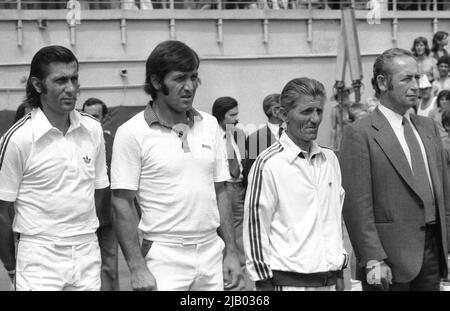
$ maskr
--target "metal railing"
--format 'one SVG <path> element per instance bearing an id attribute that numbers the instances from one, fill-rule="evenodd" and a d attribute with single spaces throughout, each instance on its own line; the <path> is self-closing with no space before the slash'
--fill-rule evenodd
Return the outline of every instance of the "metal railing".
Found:
<path id="1" fill-rule="evenodd" d="M 211 9 L 215 10 L 228 9 L 267 9 L 276 10 L 280 9 L 338 10 L 345 6 L 351 6 L 357 10 L 369 10 L 375 6 L 379 6 L 386 10 L 392 11 L 401 10 L 426 11 L 450 10 L 450 0 L 72 0 L 68 1 L 62 0 L 0 0 L 0 10 L 8 9 L 17 10 L 34 10 L 67 9 L 76 6 L 83 10 L 106 10 L 110 9 L 133 10 L 174 9 Z"/>

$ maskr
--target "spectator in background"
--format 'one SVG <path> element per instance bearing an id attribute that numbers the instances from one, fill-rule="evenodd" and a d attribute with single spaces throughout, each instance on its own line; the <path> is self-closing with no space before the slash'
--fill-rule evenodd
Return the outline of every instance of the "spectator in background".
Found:
<path id="1" fill-rule="evenodd" d="M 432 83 L 434 79 L 438 78 L 439 76 L 437 69 L 437 60 L 430 55 L 430 51 L 427 39 L 423 37 L 417 37 L 414 41 L 411 50 L 416 58 L 419 68 L 419 74 L 426 74 L 430 83 Z"/>
<path id="2" fill-rule="evenodd" d="M 444 31 L 439 31 L 434 34 L 432 41 L 432 46 L 431 50 L 432 54 L 431 55 L 438 61 L 443 56 L 448 56 L 448 52 L 445 48 L 445 47 L 448 43 L 448 33 Z"/>
<path id="3" fill-rule="evenodd" d="M 349 123 L 349 107 L 353 104 L 350 100 L 350 95 L 353 91 L 352 87 L 345 87 L 342 93 L 342 104 L 338 104 L 338 94 L 336 93 L 334 97 L 336 104 L 332 107 L 331 114 L 331 145 L 334 150 L 339 150 L 339 148 L 342 136 L 342 129 L 345 125 Z"/>
<path id="4" fill-rule="evenodd" d="M 268 119 L 266 125 L 247 137 L 246 148 L 246 154 L 243 167 L 244 171 L 244 184 L 247 185 L 247 180 L 250 169 L 259 154 L 266 149 L 279 140 L 280 137 L 283 130 L 282 122 L 283 122 L 279 115 L 280 105 L 280 94 L 276 93 L 265 96 L 263 102 L 263 110 Z"/>
<path id="5" fill-rule="evenodd" d="M 441 138 L 447 135 L 445 130 L 442 125 L 441 118 L 442 120 L 442 114 L 444 110 L 450 109 L 450 90 L 442 90 L 438 95 L 436 101 L 436 107 L 432 110 L 430 112 L 428 116 L 433 119 L 438 127 L 440 134 Z"/>
<path id="6" fill-rule="evenodd" d="M 434 80 L 432 84 L 432 94 L 433 96 L 437 96 L 440 91 L 443 90 L 450 90 L 450 79 L 448 75 L 450 70 L 450 56 L 446 55 L 441 57 L 440 57 L 437 63 L 439 75 L 438 79 Z"/>
<path id="7" fill-rule="evenodd" d="M 435 99 L 433 95 L 432 97 L 432 86 L 428 80 L 427 75 L 423 74 L 422 74 L 419 81 L 419 95 L 420 99 L 416 108 L 415 109 L 416 114 L 419 115 L 428 117 L 430 113 L 435 107 Z"/>
<path id="8" fill-rule="evenodd" d="M 97 232 L 101 253 L 102 262 L 101 269 L 101 291 L 119 291 L 118 260 L 118 242 L 112 224 L 111 191 L 109 186 L 107 188 L 100 190 L 95 203 L 99 205 L 98 209 L 100 213 L 98 215 L 100 225 Z M 99 99 L 95 98 L 89 98 L 83 103 L 82 111 L 94 117 L 99 120 L 101 125 L 108 113 L 108 109 L 105 103 Z M 110 178 L 110 169 L 112 153 L 113 137 L 110 131 L 103 130 L 106 150 L 106 160 L 108 177 Z"/>
<path id="9" fill-rule="evenodd" d="M 442 113 L 441 124 L 444 129 L 445 129 L 446 133 L 446 134 L 442 139 L 443 146 L 445 150 L 446 154 L 448 167 L 446 168 L 450 168 L 450 109 L 446 108 Z"/>
<path id="10" fill-rule="evenodd" d="M 244 132 L 236 127 L 239 121 L 239 113 L 237 100 L 231 97 L 218 97 L 215 101 L 212 108 L 212 114 L 218 121 L 220 128 L 220 137 L 223 137 L 223 141 L 224 147 L 227 151 L 228 167 L 231 178 L 225 184 L 226 191 L 231 204 L 235 234 L 235 241 L 243 274 L 245 271 L 245 258 L 242 239 L 244 204 L 245 194 L 246 189 L 243 180 L 243 169 L 242 160 L 245 155 L 245 136 Z M 241 288 L 236 289 L 244 289 L 243 282 Z"/>

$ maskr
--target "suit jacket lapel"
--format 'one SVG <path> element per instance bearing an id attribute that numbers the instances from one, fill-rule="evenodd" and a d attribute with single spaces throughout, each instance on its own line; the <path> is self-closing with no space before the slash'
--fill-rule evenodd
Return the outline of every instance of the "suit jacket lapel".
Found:
<path id="1" fill-rule="evenodd" d="M 430 134 L 426 130 L 419 118 L 414 115 L 410 115 L 410 118 L 414 126 L 418 132 L 424 146 L 425 151 L 427 156 L 427 160 L 432 183 L 433 191 L 436 198 L 440 195 L 439 190 L 441 188 L 436 186 L 441 184 L 441 183 L 435 160 L 436 158 L 436 150 L 435 145 Z"/>
<path id="2" fill-rule="evenodd" d="M 388 158 L 397 172 L 414 191 L 418 194 L 410 166 L 401 146 L 393 130 L 386 118 L 378 109 L 376 109 L 372 114 L 372 127 L 376 130 L 374 138 Z"/>

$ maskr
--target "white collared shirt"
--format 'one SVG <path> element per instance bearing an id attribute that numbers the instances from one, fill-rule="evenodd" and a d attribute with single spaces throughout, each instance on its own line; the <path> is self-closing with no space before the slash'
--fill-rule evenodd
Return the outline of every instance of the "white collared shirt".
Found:
<path id="1" fill-rule="evenodd" d="M 411 154 L 404 135 L 404 127 L 402 123 L 403 116 L 386 107 L 382 105 L 378 105 L 379 109 L 384 116 L 385 116 L 394 132 L 403 150 L 408 162 L 411 169 L 412 170 Z M 421 151 L 424 161 L 428 178 L 431 186 L 432 185 L 431 176 L 429 171 L 429 167 L 426 152 L 423 144 L 419 134 L 416 129 L 413 123 L 410 119 L 410 114 L 408 110 L 404 116 L 410 122 L 413 132 L 417 139 L 420 146 Z"/>
<path id="2" fill-rule="evenodd" d="M 275 137 L 276 141 L 279 141 L 279 132 L 280 126 L 279 124 L 275 124 L 268 122 L 267 121 L 267 125 L 270 131 L 273 135 Z"/>
<path id="3" fill-rule="evenodd" d="M 4 135 L 0 144 L 1 161 L 0 174 L 0 200 L 14 202 L 15 214 L 13 225 L 13 231 L 28 235 L 42 235 L 51 238 L 61 238 L 94 233 L 99 225 L 96 213 L 94 195 L 94 189 L 106 188 L 109 184 L 107 173 L 105 155 L 105 147 L 102 128 L 99 122 L 91 117 L 85 116 L 76 111 L 70 112 L 70 126 L 65 136 L 60 131 L 52 126 L 40 108 L 35 108 L 28 114 L 14 125 Z"/>
<path id="4" fill-rule="evenodd" d="M 240 151 L 234 138 L 231 138 L 230 140 L 239 165 L 240 170 L 240 174 L 238 178 L 234 178 L 232 177 L 227 181 L 233 183 L 239 182 L 242 182 L 243 178 L 243 173 L 242 159 Z M 220 130 L 220 134 L 223 138 L 224 147 L 224 150 L 227 150 L 227 140 L 226 133 L 219 125 Z M 228 160 L 227 163 L 228 165 Z"/>
<path id="5" fill-rule="evenodd" d="M 179 136 L 171 129 L 156 122 L 149 126 L 144 117 L 144 111 L 136 115 L 119 127 L 116 133 L 113 148 L 111 171 L 111 189 L 122 189 L 136 191 L 136 197 L 143 213 L 138 227 L 147 239 L 154 240 L 163 239 L 169 236 L 200 238 L 207 233 L 215 232 L 219 226 L 220 220 L 215 191 L 214 182 L 223 182 L 230 179 L 227 165 L 226 154 L 222 143 L 217 120 L 212 115 L 199 111 L 202 117 L 195 120 L 192 127 L 187 127 L 184 132 L 186 140 L 189 146 L 189 150 L 184 150 Z"/>
<path id="6" fill-rule="evenodd" d="M 344 191 L 341 185 L 341 175 L 338 161 L 333 151 L 320 147 L 313 141 L 310 154 L 306 154 L 283 132 L 279 141 L 260 154 L 250 170 L 248 190 L 245 199 L 243 236 L 247 270 L 252 280 L 260 280 L 272 277 L 272 269 L 300 273 L 314 273 L 340 270 L 345 262 L 341 211 L 344 198 Z M 301 152 L 304 156 L 300 157 Z"/>

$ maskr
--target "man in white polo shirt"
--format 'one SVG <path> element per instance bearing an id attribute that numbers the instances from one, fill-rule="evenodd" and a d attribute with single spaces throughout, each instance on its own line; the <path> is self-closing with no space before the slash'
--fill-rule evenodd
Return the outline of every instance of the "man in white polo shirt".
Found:
<path id="1" fill-rule="evenodd" d="M 38 51 L 33 58 L 26 90 L 26 100 L 33 110 L 11 127 L 0 142 L 0 257 L 17 290 L 100 290 L 100 250 L 95 232 L 98 226 L 94 197 L 95 189 L 106 188 L 109 183 L 106 169 L 105 150 L 102 128 L 98 120 L 74 110 L 79 87 L 78 80 L 78 61 L 70 50 L 61 46 L 47 46 Z M 14 244 L 13 231 L 20 234 L 16 257 Z M 14 221 L 9 217 L 8 209 L 13 206 L 15 211 Z"/>
<path id="2" fill-rule="evenodd" d="M 199 81 L 198 75 L 199 59 L 195 51 L 180 41 L 166 41 L 159 44 L 148 57 L 146 65 L 146 91 L 152 98 L 145 111 L 136 115 L 118 129 L 114 142 L 111 175 L 112 200 L 115 213 L 115 225 L 118 239 L 131 272 L 131 285 L 134 290 L 223 290 L 237 285 L 240 274 L 230 207 L 224 184 L 229 178 L 226 155 L 219 133 L 219 127 L 215 118 L 209 114 L 195 110 L 192 104 Z M 136 197 L 143 213 L 138 227 L 143 232 L 143 242 L 140 250 L 136 224 L 138 219 L 132 202 Z"/>

